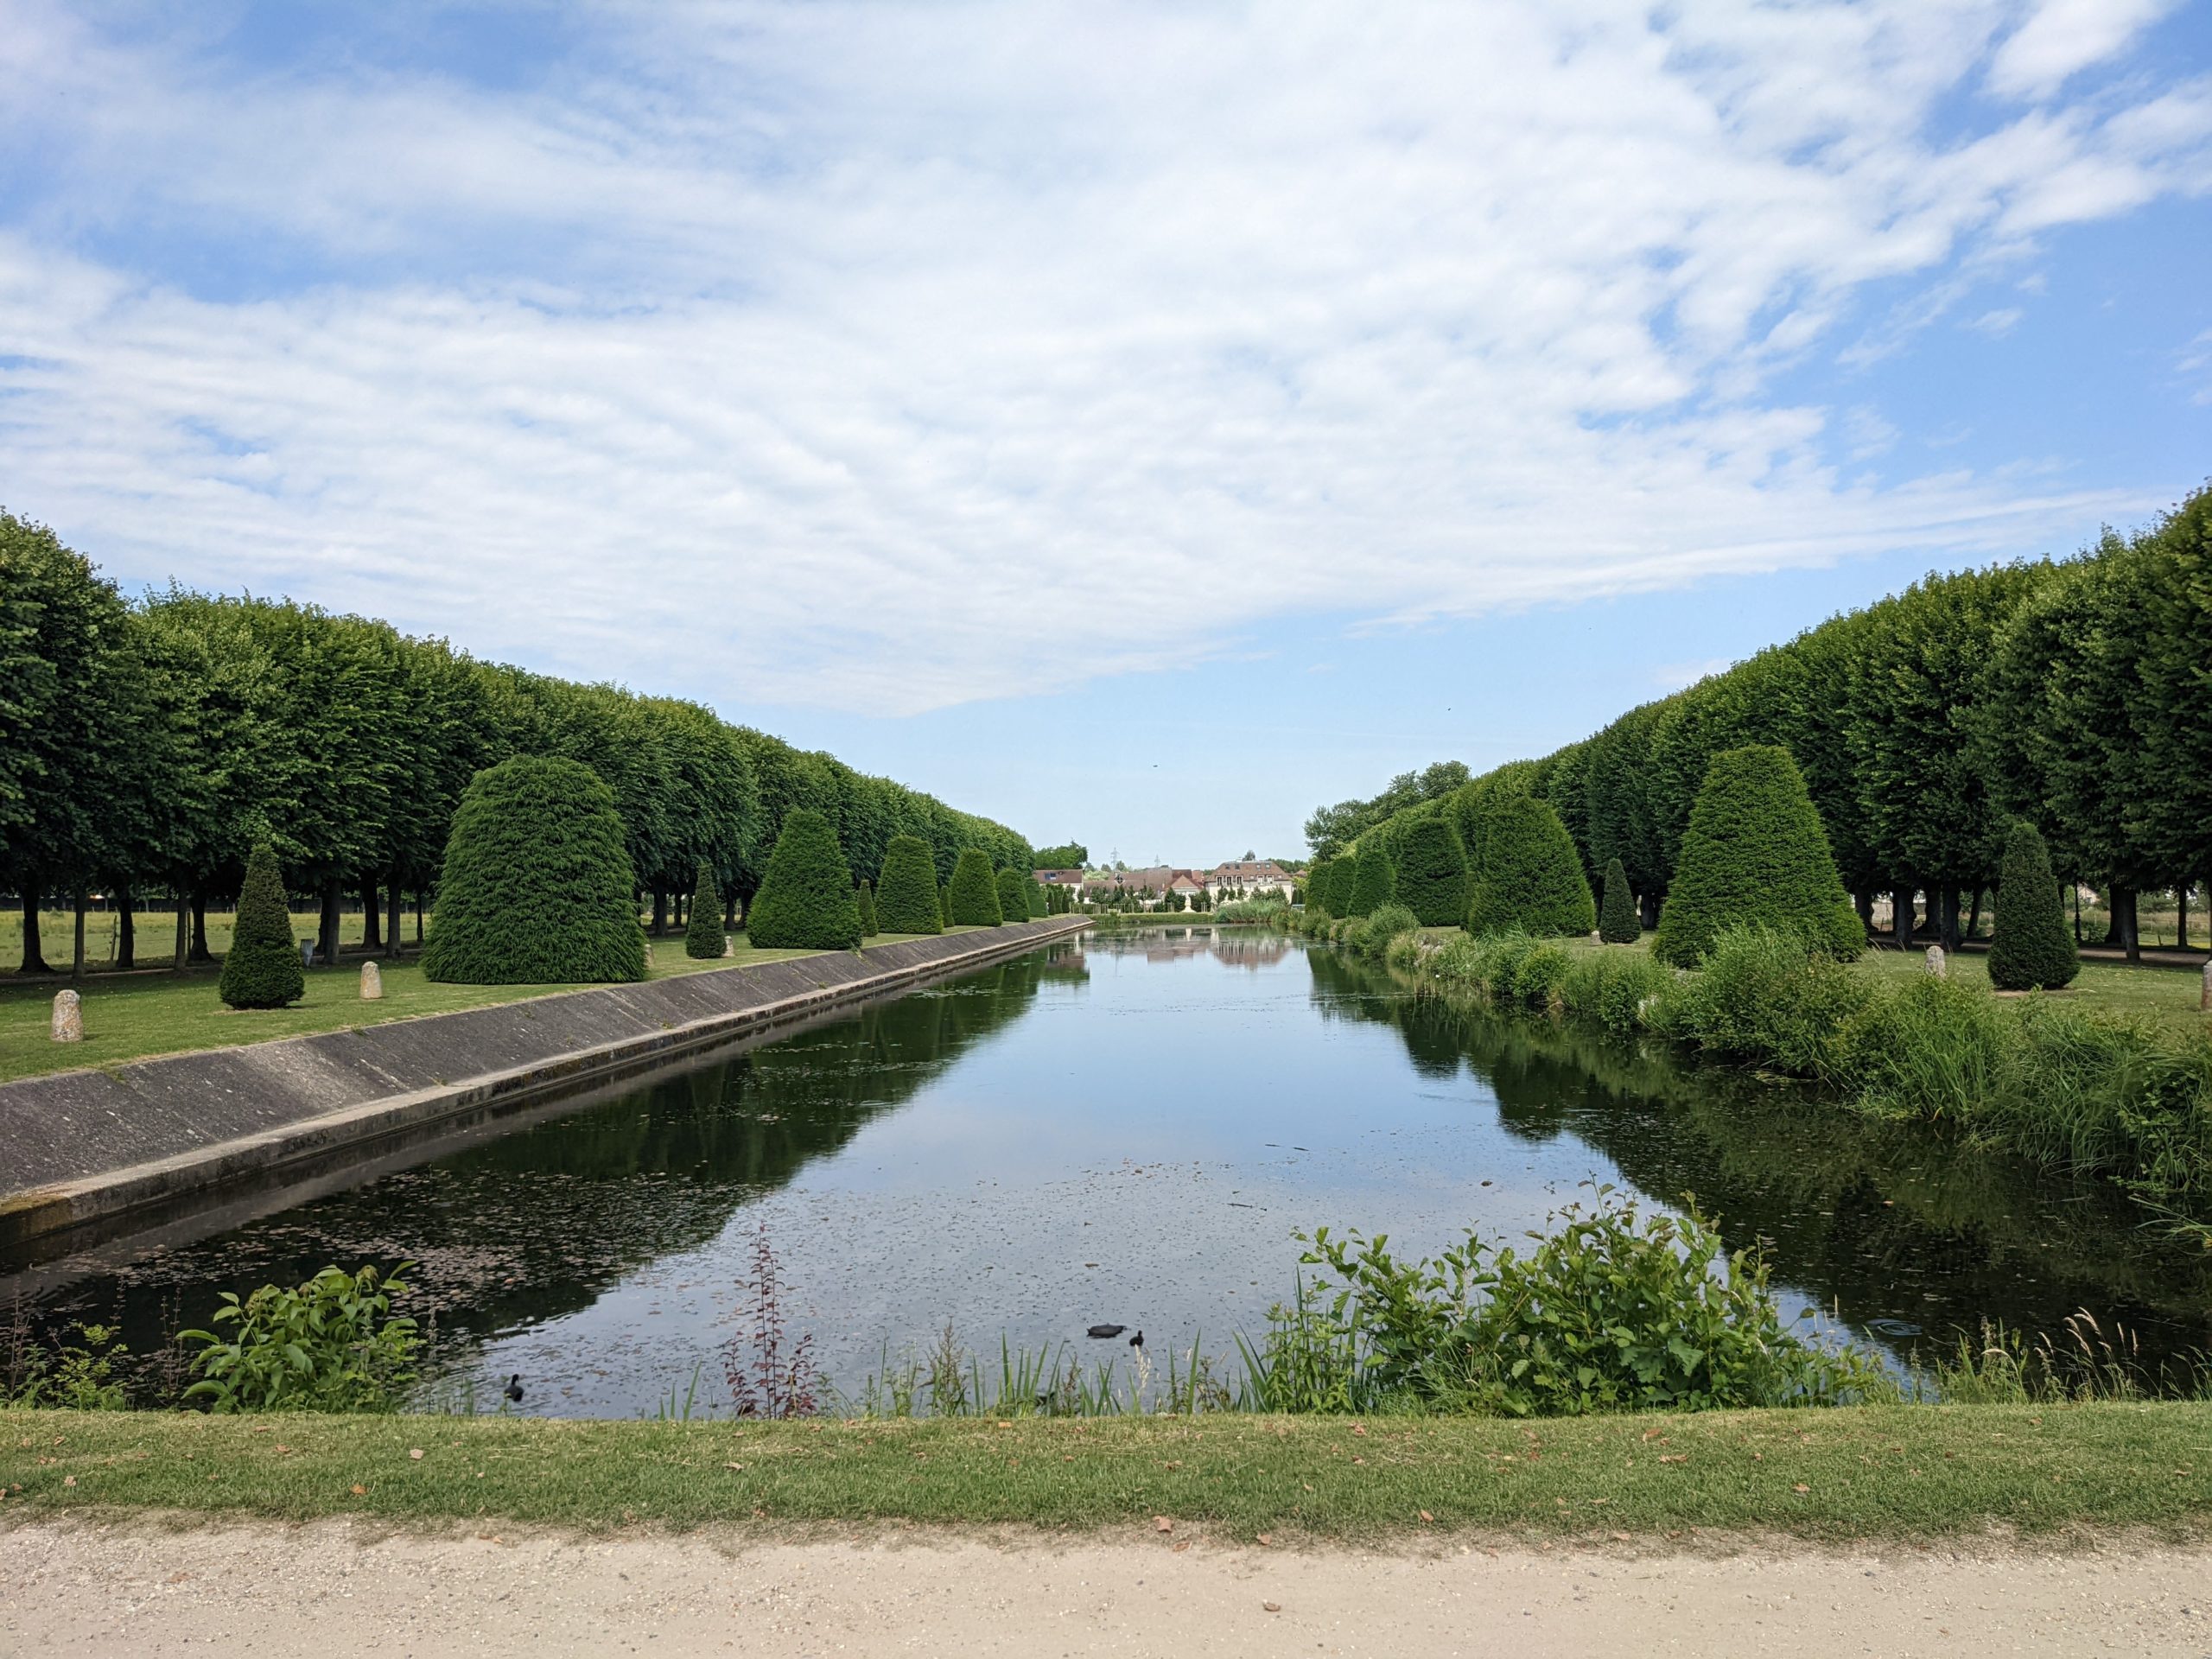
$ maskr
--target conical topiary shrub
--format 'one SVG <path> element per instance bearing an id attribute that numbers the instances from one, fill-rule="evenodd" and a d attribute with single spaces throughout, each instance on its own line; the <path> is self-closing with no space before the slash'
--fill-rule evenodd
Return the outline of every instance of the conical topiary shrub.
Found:
<path id="1" fill-rule="evenodd" d="M 1015 870 L 1007 869 L 997 872 L 995 880 L 1002 922 L 1007 925 L 1023 923 L 1028 919 L 1028 907 L 1022 874 Z"/>
<path id="2" fill-rule="evenodd" d="M 1343 914 L 1364 918 L 1381 905 L 1392 901 L 1395 890 L 1395 872 L 1391 860 L 1378 835 L 1368 836 L 1357 854 L 1348 906 Z"/>
<path id="3" fill-rule="evenodd" d="M 875 899 L 878 922 L 883 931 L 894 934 L 932 935 L 942 932 L 944 925 L 938 887 L 928 844 L 916 836 L 898 836 L 887 843 Z"/>
<path id="4" fill-rule="evenodd" d="M 1641 938 L 1640 918 L 1635 898 L 1620 858 L 1611 859 L 1605 873 L 1602 898 L 1599 908 L 1599 931 L 1602 941 L 1617 944 L 1635 943 Z"/>
<path id="5" fill-rule="evenodd" d="M 759 948 L 856 949 L 861 938 L 861 925 L 852 874 L 830 821 L 817 810 L 794 808 L 786 816 L 747 921 L 750 944 Z"/>
<path id="6" fill-rule="evenodd" d="M 962 851 L 949 885 L 948 912 L 950 925 L 997 926 L 1004 920 L 997 887 L 988 855 L 979 849 L 971 848 Z"/>
<path id="7" fill-rule="evenodd" d="M 274 851 L 266 842 L 257 843 L 248 861 L 236 916 L 231 948 L 225 957 L 218 988 L 221 1001 L 234 1009 L 264 1009 L 284 1007 L 302 996 L 305 976 L 291 927 L 288 902 Z"/>
<path id="8" fill-rule="evenodd" d="M 1350 855 L 1342 855 L 1333 861 L 1330 872 L 1330 881 L 1325 906 L 1332 918 L 1342 918 L 1350 916 L 1357 872 L 1357 859 Z"/>
<path id="9" fill-rule="evenodd" d="M 879 932 L 877 906 L 871 884 L 864 879 L 859 884 L 856 898 L 862 937 L 872 937 Z"/>
<path id="10" fill-rule="evenodd" d="M 2079 974 L 2079 957 L 2066 920 L 2059 886 L 2051 871 L 2046 845 L 2036 828 L 2020 821 L 2007 833 L 1994 908 L 1994 932 L 1986 963 L 1991 984 L 2000 990 L 2053 989 L 2069 984 Z"/>
<path id="11" fill-rule="evenodd" d="M 721 958 L 725 953 L 725 937 L 722 926 L 722 901 L 710 867 L 703 861 L 700 862 L 685 933 L 686 957 L 700 960 Z"/>
<path id="12" fill-rule="evenodd" d="M 1319 915 L 1333 915 L 1329 906 L 1332 892 L 1332 878 L 1336 861 L 1325 859 L 1317 861 L 1307 869 L 1303 887 L 1305 905 L 1309 912 Z"/>
<path id="13" fill-rule="evenodd" d="M 645 955 L 625 830 L 610 789 L 597 775 L 576 761 L 520 755 L 477 773 L 464 792 L 453 817 L 423 963 L 426 978 L 444 982 L 488 984 L 636 981 L 645 978 Z"/>
<path id="14" fill-rule="evenodd" d="M 1597 925 L 1596 906 L 1571 836 L 1550 803 L 1527 796 L 1508 796 L 1491 803 L 1483 817 L 1484 855 L 1466 924 L 1471 932 L 1489 933 L 1515 930 L 1538 936 L 1569 936 L 1590 933 Z"/>
<path id="15" fill-rule="evenodd" d="M 1467 861 L 1457 830 L 1441 815 L 1420 817 L 1408 825 L 1402 840 L 1395 861 L 1395 901 L 1408 907 L 1423 926 L 1458 926 L 1464 921 L 1468 909 Z"/>
<path id="16" fill-rule="evenodd" d="M 1865 946 L 1866 932 L 1838 874 L 1824 827 L 1792 756 L 1780 747 L 1755 745 L 1721 752 L 1713 757 L 1695 799 L 1653 944 L 1654 955 L 1674 966 L 1694 967 L 1701 962 L 1719 931 L 1731 924 L 1758 924 L 1795 932 L 1813 947 L 1845 960 L 1854 958 Z"/>
<path id="17" fill-rule="evenodd" d="M 1023 887 L 1029 918 L 1041 918 L 1049 912 L 1044 887 L 1033 874 L 1025 873 L 1023 876 Z"/>

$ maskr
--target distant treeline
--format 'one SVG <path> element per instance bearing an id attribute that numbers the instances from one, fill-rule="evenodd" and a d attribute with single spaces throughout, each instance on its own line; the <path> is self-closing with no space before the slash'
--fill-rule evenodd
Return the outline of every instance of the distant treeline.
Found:
<path id="1" fill-rule="evenodd" d="M 1499 794 L 1529 794 L 1550 802 L 1569 829 L 1593 882 L 1619 857 L 1651 926 L 1675 869 L 1692 802 L 1716 753 L 1747 744 L 1782 744 L 1794 753 L 1823 818 L 1840 874 L 1867 915 L 1875 893 L 1928 894 L 1938 931 L 1955 942 L 1961 898 L 1994 886 L 2006 825 L 2024 817 L 2044 832 L 2060 874 L 2106 889 L 2115 942 L 2134 946 L 2136 893 L 2190 887 L 2212 870 L 2212 488 L 2130 537 L 2110 531 L 2083 555 L 1929 577 L 1901 594 L 1827 622 L 1675 695 L 1634 709 L 1581 742 L 1460 782 L 1449 762 L 1399 779 L 1382 798 L 1321 809 L 1306 826 L 1318 857 L 1378 833 L 1393 845 L 1415 817 L 1444 812 L 1459 826 L 1473 857 L 1485 801 Z"/>
<path id="2" fill-rule="evenodd" d="M 656 897 L 690 893 L 702 860 L 732 900 L 750 900 L 787 811 L 810 806 L 830 819 L 855 873 L 873 877 L 892 836 L 911 833 L 928 842 L 943 880 L 965 847 L 982 848 L 996 867 L 1032 868 L 1028 842 L 1008 828 L 747 728 L 727 724 L 702 706 L 476 661 L 442 640 L 409 639 L 385 623 L 285 601 L 211 596 L 175 588 L 133 604 L 44 527 L 0 512 L 0 888 L 20 893 L 26 910 L 92 888 L 166 892 L 198 899 L 235 893 L 255 838 L 272 841 L 292 891 L 320 895 L 332 935 L 340 897 L 382 895 L 396 919 L 398 893 L 434 892 L 454 804 L 474 772 L 515 753 L 556 755 L 582 762 L 606 780 L 619 804 L 638 887 Z M 26 967 L 37 948 L 35 929 L 26 929 Z"/>

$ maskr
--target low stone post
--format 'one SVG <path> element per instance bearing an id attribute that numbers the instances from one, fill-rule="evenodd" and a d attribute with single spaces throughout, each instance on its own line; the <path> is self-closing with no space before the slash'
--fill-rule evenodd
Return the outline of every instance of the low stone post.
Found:
<path id="1" fill-rule="evenodd" d="M 735 953 L 734 937 L 725 935 L 725 947 L 722 957 L 726 959 L 734 957 Z M 2212 985 L 2212 975 L 2208 975 L 2208 983 Z"/>
<path id="2" fill-rule="evenodd" d="M 57 994 L 54 1001 L 51 1023 L 52 1041 L 72 1044 L 84 1039 L 79 994 L 73 989 L 64 989 Z"/>
<path id="3" fill-rule="evenodd" d="M 384 1000 L 384 991 L 380 969 L 375 960 L 363 962 L 360 976 L 359 996 L 362 1001 Z"/>
<path id="4" fill-rule="evenodd" d="M 1926 971 L 1938 979 L 1947 978 L 1948 966 L 1946 954 L 1941 944 L 1929 946 L 1926 954 Z"/>
<path id="5" fill-rule="evenodd" d="M 315 951 L 313 941 L 304 939 L 300 942 L 299 948 L 303 969 L 311 968 L 315 965 Z"/>

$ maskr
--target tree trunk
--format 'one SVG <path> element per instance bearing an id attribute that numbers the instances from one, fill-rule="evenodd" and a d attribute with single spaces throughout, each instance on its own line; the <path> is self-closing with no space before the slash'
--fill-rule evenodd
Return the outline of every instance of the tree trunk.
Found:
<path id="1" fill-rule="evenodd" d="M 119 901 L 118 967 L 126 970 L 135 968 L 136 938 L 135 933 L 135 897 L 128 884 L 118 887 L 117 897 Z"/>
<path id="2" fill-rule="evenodd" d="M 1969 939 L 1974 938 L 1978 931 L 1986 890 L 1980 885 L 1976 885 L 1972 891 L 1972 900 L 1965 931 L 1965 937 Z"/>
<path id="3" fill-rule="evenodd" d="M 1932 918 L 1940 943 L 1948 953 L 1955 953 L 1960 944 L 1959 912 L 1960 889 L 1955 885 L 1943 885 L 1936 889 L 1933 895 L 1936 913 Z"/>
<path id="4" fill-rule="evenodd" d="M 72 980 L 81 982 L 84 977 L 86 963 L 86 927 L 88 903 L 86 893 L 79 887 L 73 894 L 73 944 Z"/>
<path id="5" fill-rule="evenodd" d="M 342 883 L 334 876 L 327 881 L 322 892 L 317 955 L 324 965 L 334 965 L 338 961 L 341 924 Z"/>
<path id="6" fill-rule="evenodd" d="M 388 957 L 396 959 L 400 954 L 403 907 L 400 886 L 396 875 L 387 885 L 385 893 L 386 902 L 385 953 Z"/>
<path id="7" fill-rule="evenodd" d="M 1655 931 L 1658 925 L 1660 905 L 1660 899 L 1656 892 L 1647 891 L 1638 895 L 1640 925 L 1645 932 Z"/>
<path id="8" fill-rule="evenodd" d="M 2079 877 L 2069 878 L 2073 910 L 2073 929 L 2075 942 L 2078 949 L 2082 942 L 2082 933 Z"/>
<path id="9" fill-rule="evenodd" d="M 1854 895 L 1854 906 L 1864 930 L 1871 937 L 1874 931 L 1872 918 L 1875 897 L 1872 889 L 1862 889 Z"/>
<path id="10" fill-rule="evenodd" d="M 418 949 L 424 944 L 424 917 L 423 895 L 418 888 L 414 896 L 415 942 Z"/>
<path id="11" fill-rule="evenodd" d="M 2188 931 L 2188 899 L 2190 884 L 2185 880 L 2177 886 L 2177 949 L 2189 949 Z"/>
<path id="12" fill-rule="evenodd" d="M 734 931 L 736 926 L 737 902 L 734 887 L 724 896 L 724 931 Z"/>
<path id="13" fill-rule="evenodd" d="M 657 887 L 652 890 L 652 910 L 651 932 L 656 936 L 664 935 L 667 923 L 667 895 L 664 890 Z"/>
<path id="14" fill-rule="evenodd" d="M 1911 945 L 1914 929 L 1914 911 L 1915 888 L 1908 887 L 1892 891 L 1892 933 L 1895 944 L 1901 950 L 1909 950 Z"/>
<path id="15" fill-rule="evenodd" d="M 41 886 L 35 882 L 25 882 L 22 893 L 23 919 L 22 934 L 22 953 L 20 971 L 26 974 L 47 974 L 54 971 L 43 957 L 40 931 L 40 912 L 43 896 Z"/>
<path id="16" fill-rule="evenodd" d="M 378 884 L 372 877 L 364 880 L 362 893 L 364 917 L 364 946 L 366 952 L 372 955 L 381 953 L 383 943 L 380 931 L 381 915 Z"/>
<path id="17" fill-rule="evenodd" d="M 2114 885 L 2108 893 L 2111 920 L 2107 943 L 2121 946 L 2130 964 L 2140 962 L 2140 947 L 2137 918 L 2136 893 L 2132 889 Z"/>
<path id="18" fill-rule="evenodd" d="M 187 895 L 180 889 L 172 894 L 175 910 L 175 935 L 174 971 L 180 975 L 186 973 L 190 958 L 190 924 L 189 906 Z"/>
<path id="19" fill-rule="evenodd" d="M 212 962 L 213 957 L 208 945 L 206 922 L 207 901 L 204 889 L 195 889 L 191 895 L 192 937 L 189 962 L 201 963 Z"/>

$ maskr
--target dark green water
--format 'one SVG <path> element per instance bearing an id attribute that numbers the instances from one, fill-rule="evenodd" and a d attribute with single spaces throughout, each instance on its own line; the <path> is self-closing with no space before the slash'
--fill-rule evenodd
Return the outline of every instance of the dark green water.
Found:
<path id="1" fill-rule="evenodd" d="M 1293 1278 L 1295 1228 L 1353 1226 L 1432 1250 L 1470 1224 L 1497 1238 L 1534 1229 L 1592 1179 L 1672 1204 L 1692 1191 L 1736 1244 L 1766 1237 L 1789 1304 L 1821 1308 L 1834 1330 L 1898 1354 L 1987 1318 L 2049 1329 L 2079 1307 L 2135 1331 L 2150 1357 L 2211 1344 L 2212 1262 L 2144 1230 L 2141 1215 L 2100 1190 L 2051 1183 L 1928 1136 L 1873 1127 L 1771 1087 L 1581 1037 L 1543 1021 L 1486 1016 L 1409 995 L 1381 976 L 1280 938 L 1176 931 L 1054 946 L 587 1109 L 518 1130 L 194 1243 L 42 1277 L 37 1325 L 119 1317 L 135 1349 L 157 1349 L 166 1328 L 203 1322 L 219 1290 L 302 1277 L 324 1263 L 412 1258 L 436 1317 L 436 1398 L 496 1401 L 497 1380 L 520 1371 L 531 1409 L 582 1415 L 648 1413 L 699 1370 L 702 1402 L 725 1401 L 718 1351 L 736 1324 L 739 1281 L 764 1229 L 790 1291 L 785 1311 L 837 1387 L 853 1394 L 887 1351 L 923 1350 L 949 1319 L 977 1351 L 1070 1341 L 1091 1357 L 1124 1351 L 1081 1338 L 1094 1320 L 1144 1328 L 1153 1353 L 1258 1332 Z"/>

